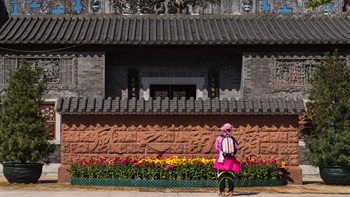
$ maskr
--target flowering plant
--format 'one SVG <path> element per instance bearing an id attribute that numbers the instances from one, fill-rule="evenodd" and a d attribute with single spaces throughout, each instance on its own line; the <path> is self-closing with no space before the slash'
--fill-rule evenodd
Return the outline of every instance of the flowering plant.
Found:
<path id="1" fill-rule="evenodd" d="M 154 157 L 145 159 L 129 158 L 125 158 L 117 157 L 110 159 L 104 157 L 100 157 L 96 159 L 80 160 L 72 164 L 70 170 L 71 176 L 74 178 L 108 178 L 131 179 L 166 180 L 216 180 L 216 174 L 212 167 L 216 159 L 196 158 L 180 158 L 175 155 L 155 155 Z M 246 160 L 240 162 L 241 174 L 235 173 L 235 178 L 244 180 L 253 179 L 277 179 L 281 178 L 286 169 L 284 162 L 281 162 L 273 160 L 257 160 L 246 158 Z"/>
<path id="2" fill-rule="evenodd" d="M 285 162 L 281 161 L 271 160 L 266 160 L 258 159 L 246 158 L 246 161 L 241 161 L 240 164 L 240 168 L 241 172 L 240 174 L 236 174 L 235 178 L 244 180 L 257 179 L 274 179 L 272 180 L 278 179 L 283 177 L 283 176 L 286 172 Z"/>

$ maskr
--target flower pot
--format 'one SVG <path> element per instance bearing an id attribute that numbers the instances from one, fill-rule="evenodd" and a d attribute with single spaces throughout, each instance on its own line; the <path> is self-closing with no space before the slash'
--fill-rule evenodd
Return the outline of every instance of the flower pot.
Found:
<path id="1" fill-rule="evenodd" d="M 3 167 L 3 173 L 8 182 L 13 183 L 27 183 L 25 184 L 32 183 L 37 183 L 42 173 L 42 170 L 43 164 L 39 163 L 2 163 Z"/>
<path id="2" fill-rule="evenodd" d="M 320 169 L 320 175 L 325 184 L 330 185 L 350 185 L 350 167 L 348 166 L 321 166 Z"/>

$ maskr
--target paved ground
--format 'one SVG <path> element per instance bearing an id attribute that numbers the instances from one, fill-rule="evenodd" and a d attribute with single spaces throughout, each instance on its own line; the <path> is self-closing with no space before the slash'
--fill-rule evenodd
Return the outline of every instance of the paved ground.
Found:
<path id="1" fill-rule="evenodd" d="M 36 191 L 31 190 L 27 191 L 23 190 L 8 190 L 6 191 L 0 191 L 0 197 L 217 197 L 217 193 L 209 193 L 179 192 L 150 192 L 128 191 Z M 234 196 L 249 197 L 347 197 L 350 195 L 342 194 L 290 194 L 268 193 L 256 193 L 234 193 Z"/>
<path id="2" fill-rule="evenodd" d="M 79 186 L 67 184 L 61 184 L 57 183 L 57 177 L 42 177 L 38 184 L 9 184 L 4 177 L 0 177 L 0 197 L 48 197 L 113 197 L 183 197 L 202 197 L 217 196 L 217 188 L 162 188 L 140 187 L 122 187 L 100 186 Z M 321 180 L 306 180 L 303 185 L 291 185 L 267 187 L 243 187 L 235 189 L 235 196 L 268 197 L 290 197 L 294 196 L 299 197 L 350 197 L 350 186 L 333 186 L 325 185 Z"/>

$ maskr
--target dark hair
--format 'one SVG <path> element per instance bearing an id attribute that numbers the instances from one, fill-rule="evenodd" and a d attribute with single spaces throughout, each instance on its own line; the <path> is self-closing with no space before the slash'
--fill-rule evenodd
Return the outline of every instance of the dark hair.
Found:
<path id="1" fill-rule="evenodd" d="M 344 0 L 343 10 L 345 13 L 346 9 L 346 6 L 349 5 L 350 7 L 350 0 Z"/>

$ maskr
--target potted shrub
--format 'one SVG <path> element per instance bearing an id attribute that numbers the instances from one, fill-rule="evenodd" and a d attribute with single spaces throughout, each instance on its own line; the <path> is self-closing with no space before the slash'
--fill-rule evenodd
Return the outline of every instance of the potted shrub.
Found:
<path id="1" fill-rule="evenodd" d="M 10 183 L 36 183 L 41 176 L 43 163 L 37 162 L 48 162 L 48 157 L 54 150 L 55 146 L 49 142 L 50 138 L 44 129 L 46 119 L 40 113 L 40 106 L 44 103 L 43 94 L 45 93 L 47 85 L 43 73 L 43 69 L 39 67 L 34 68 L 30 66 L 28 62 L 20 62 L 20 66 L 15 70 L 10 71 L 10 75 L 4 88 L 5 93 L 2 100 L 2 108 L 0 111 L 0 161 L 3 166 L 3 174 Z"/>
<path id="2" fill-rule="evenodd" d="M 307 157 L 312 166 L 319 167 L 321 177 L 326 184 L 350 184 L 350 70 L 345 61 L 340 59 L 337 50 L 333 55 L 328 53 L 325 60 L 312 76 L 311 82 L 311 86 L 308 91 L 310 102 L 307 103 L 308 112 L 311 118 L 312 128 L 305 131 L 305 142 L 310 151 Z"/>

